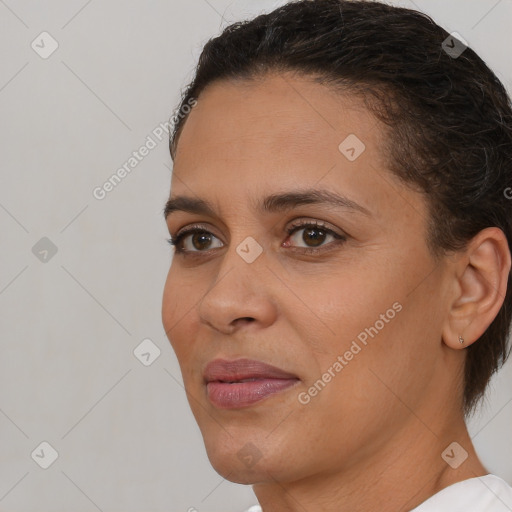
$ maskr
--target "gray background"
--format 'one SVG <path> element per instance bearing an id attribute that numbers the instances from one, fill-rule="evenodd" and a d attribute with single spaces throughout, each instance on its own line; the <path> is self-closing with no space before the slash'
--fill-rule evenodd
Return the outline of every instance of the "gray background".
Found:
<path id="1" fill-rule="evenodd" d="M 171 256 L 161 210 L 170 188 L 170 163 L 165 136 L 160 142 L 153 133 L 170 117 L 193 70 L 201 45 L 229 22 L 277 7 L 284 1 L 228 0 L 147 1 L 127 0 L 55 0 L 51 2 L 0 0 L 0 114 L 1 120 L 0 257 L 0 510 L 21 512 L 168 511 L 239 511 L 256 502 L 251 488 L 226 481 L 210 467 L 198 428 L 188 407 L 177 362 L 165 336 L 160 317 L 162 291 Z M 399 4 L 424 10 L 451 32 L 458 31 L 512 90 L 512 74 L 510 64 L 512 0 L 406 1 Z M 486 467 L 512 484 L 512 366 L 510 361 L 494 380 L 485 406 L 469 425 L 476 447 Z M 102 201 L 92 194 L 147 141 L 148 135 L 158 143 Z M 152 340 L 149 359 L 153 360 L 158 347 L 161 356 L 147 366 L 134 356 L 134 349 L 147 338 Z M 59 44 L 55 52 L 45 59 L 31 47 L 32 41 L 40 53 L 52 48 L 45 30 Z M 46 470 L 39 466 L 52 455 L 43 440 L 54 448 L 59 456 Z"/>

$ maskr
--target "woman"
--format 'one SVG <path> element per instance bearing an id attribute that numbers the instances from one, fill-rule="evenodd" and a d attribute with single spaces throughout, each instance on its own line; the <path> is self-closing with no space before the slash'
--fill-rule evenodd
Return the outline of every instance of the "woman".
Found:
<path id="1" fill-rule="evenodd" d="M 290 511 L 512 511 L 512 487 L 481 465 L 464 423 L 481 398 L 491 376 L 506 359 L 511 316 L 511 257 L 512 111 L 507 94 L 495 75 L 470 48 L 420 13 L 375 2 L 314 0 L 293 2 L 253 20 L 232 25 L 204 47 L 194 79 L 184 95 L 170 146 L 174 165 L 170 198 L 164 212 L 175 251 L 164 292 L 162 313 L 164 326 L 179 362 L 190 406 L 202 433 L 210 462 L 218 473 L 232 482 L 251 484 L 263 512 Z"/>

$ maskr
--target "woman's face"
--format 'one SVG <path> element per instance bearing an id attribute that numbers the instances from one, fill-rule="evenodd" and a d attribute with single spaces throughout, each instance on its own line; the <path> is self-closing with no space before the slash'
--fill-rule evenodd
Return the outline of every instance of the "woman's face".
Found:
<path id="1" fill-rule="evenodd" d="M 209 233 L 185 235 L 180 246 L 187 252 L 174 254 L 163 297 L 163 323 L 178 359 L 190 406 L 204 438 L 209 460 L 218 472 L 233 482 L 248 483 L 296 479 L 323 472 L 343 471 L 372 458 L 395 443 L 403 449 L 417 441 L 417 428 L 428 431 L 417 418 L 435 416 L 448 399 L 438 389 L 449 389 L 454 374 L 445 370 L 453 361 L 441 339 L 448 295 L 446 263 L 435 264 L 426 247 L 426 205 L 422 196 L 401 184 L 386 168 L 382 149 L 384 135 L 380 124 L 354 98 L 342 96 L 312 82 L 287 75 L 272 75 L 259 82 L 218 82 L 204 91 L 189 117 L 180 138 L 172 178 L 171 199 L 183 196 L 209 203 L 213 212 L 184 211 L 179 204 L 166 218 L 172 236 L 193 226 Z M 202 375 L 208 362 L 218 358 L 230 360 L 245 358 L 271 364 L 297 377 L 289 386 L 254 402 L 214 403 Z M 315 190 L 347 198 L 346 204 L 327 202 Z M 288 194 L 310 194 L 310 200 L 294 202 Z M 271 196 L 282 196 L 280 201 L 265 201 Z"/>

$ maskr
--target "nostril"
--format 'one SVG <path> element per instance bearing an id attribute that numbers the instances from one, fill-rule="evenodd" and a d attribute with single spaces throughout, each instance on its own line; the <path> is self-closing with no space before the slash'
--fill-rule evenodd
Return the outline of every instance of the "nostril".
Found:
<path id="1" fill-rule="evenodd" d="M 234 322 L 234 323 L 238 323 L 242 324 L 254 322 L 256 320 L 252 317 L 243 317 L 238 319 L 237 318 Z"/>

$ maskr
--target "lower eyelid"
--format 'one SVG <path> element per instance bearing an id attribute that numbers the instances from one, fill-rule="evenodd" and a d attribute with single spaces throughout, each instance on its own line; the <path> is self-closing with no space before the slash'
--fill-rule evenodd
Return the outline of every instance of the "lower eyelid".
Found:
<path id="1" fill-rule="evenodd" d="M 339 235 L 332 240 L 320 246 L 316 247 L 312 247 L 291 245 L 285 248 L 287 251 L 291 251 L 300 254 L 325 254 L 331 251 L 339 248 L 339 247 L 347 242 L 347 238 Z"/>

